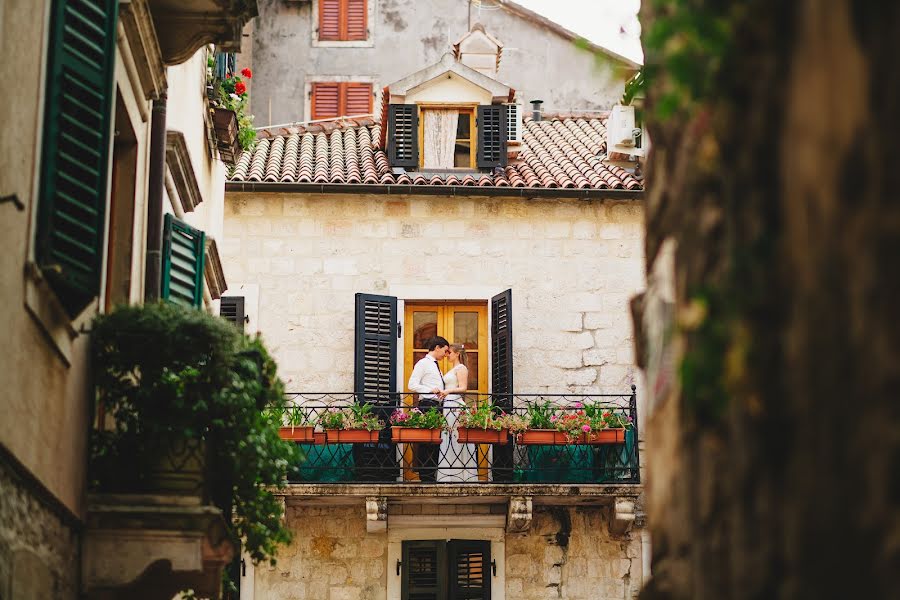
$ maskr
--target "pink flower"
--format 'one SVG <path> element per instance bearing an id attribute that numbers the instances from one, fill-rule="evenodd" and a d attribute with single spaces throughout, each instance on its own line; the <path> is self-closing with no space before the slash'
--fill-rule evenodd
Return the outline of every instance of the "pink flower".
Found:
<path id="1" fill-rule="evenodd" d="M 552 422 L 556 422 L 558 419 L 556 415 L 552 415 L 550 418 L 551 423 Z"/>
<path id="2" fill-rule="evenodd" d="M 586 433 L 588 433 L 592 430 L 591 429 L 590 425 L 586 424 L 582 426 L 582 430 Z"/>
<path id="3" fill-rule="evenodd" d="M 583 403 L 579 402 L 577 402 L 573 404 L 574 408 L 583 408 Z"/>

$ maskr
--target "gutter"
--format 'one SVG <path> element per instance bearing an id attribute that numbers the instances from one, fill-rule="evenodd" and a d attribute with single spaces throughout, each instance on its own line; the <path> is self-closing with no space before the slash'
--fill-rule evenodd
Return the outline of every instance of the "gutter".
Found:
<path id="1" fill-rule="evenodd" d="M 503 187 L 491 186 L 386 184 L 326 184 L 316 183 L 235 181 L 226 183 L 225 192 L 287 193 L 407 195 L 438 195 L 468 197 L 478 196 L 514 198 L 569 198 L 589 200 L 643 200 L 645 190 L 603 189 Z"/>

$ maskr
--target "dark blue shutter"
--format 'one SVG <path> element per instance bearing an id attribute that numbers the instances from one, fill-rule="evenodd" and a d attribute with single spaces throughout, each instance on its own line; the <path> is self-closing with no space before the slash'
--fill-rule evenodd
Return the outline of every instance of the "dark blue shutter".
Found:
<path id="1" fill-rule="evenodd" d="M 389 104 L 388 111 L 389 132 L 388 139 L 388 155 L 391 166 L 408 167 L 418 167 L 418 107 L 414 104 L 407 105 Z"/>
<path id="2" fill-rule="evenodd" d="M 38 265 L 70 315 L 74 317 L 99 293 L 102 264 L 112 105 L 117 10 L 118 0 L 55 0 L 51 21 L 41 166 L 41 183 L 37 227 L 36 257 Z"/>
<path id="3" fill-rule="evenodd" d="M 402 542 L 401 579 L 401 600 L 450 600 L 447 587 L 447 573 L 446 542 L 442 540 L 426 540 L 424 541 L 406 541 Z"/>
<path id="4" fill-rule="evenodd" d="M 232 323 L 243 333 L 244 327 L 246 321 L 245 300 L 244 296 L 222 296 L 220 299 L 220 316 Z"/>
<path id="5" fill-rule="evenodd" d="M 507 107 L 503 105 L 480 105 L 477 110 L 478 147 L 476 160 L 478 168 L 501 167 L 506 166 L 507 162 Z"/>
<path id="6" fill-rule="evenodd" d="M 355 382 L 355 390 L 358 400 L 373 403 L 384 403 L 390 400 L 397 390 L 396 379 L 396 360 L 398 329 L 396 297 L 356 293 L 355 352 L 354 376 Z"/>
<path id="7" fill-rule="evenodd" d="M 202 306 L 204 273 L 205 234 L 168 214 L 166 214 L 164 225 L 163 255 L 161 297 L 175 303 L 196 307 Z"/>
<path id="8" fill-rule="evenodd" d="M 447 545 L 447 549 L 449 572 L 449 600 L 490 600 L 491 588 L 491 571 L 490 542 L 482 540 L 450 540 Z"/>
<path id="9" fill-rule="evenodd" d="M 514 409 L 513 385 L 512 326 L 511 303 L 511 288 L 491 298 L 491 343 L 491 391 L 495 405 L 507 413 Z M 499 445 L 494 447 L 493 473 L 494 481 L 510 481 L 513 473 L 513 450 L 511 445 Z"/>

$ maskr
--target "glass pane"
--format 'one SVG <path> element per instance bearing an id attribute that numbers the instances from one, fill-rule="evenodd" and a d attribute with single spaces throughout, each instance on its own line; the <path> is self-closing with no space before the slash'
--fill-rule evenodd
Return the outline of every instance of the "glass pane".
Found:
<path id="1" fill-rule="evenodd" d="M 413 348 L 425 348 L 428 340 L 437 335 L 437 311 L 415 311 L 413 314 Z"/>
<path id="2" fill-rule="evenodd" d="M 467 351 L 466 357 L 467 361 L 468 376 L 467 381 L 467 389 L 472 390 L 477 390 L 480 388 L 479 384 L 478 375 L 479 353 L 475 350 Z"/>
<path id="3" fill-rule="evenodd" d="M 454 167 L 468 168 L 471 167 L 471 146 L 470 142 L 463 142 L 457 141 L 455 145 L 454 156 Z"/>
<path id="4" fill-rule="evenodd" d="M 471 139 L 470 130 L 470 125 L 471 113 L 459 113 L 458 120 L 456 138 Z"/>
<path id="5" fill-rule="evenodd" d="M 453 318 L 454 322 L 453 339 L 453 343 L 460 343 L 465 344 L 466 349 L 477 349 L 478 335 L 478 312 L 455 312 Z"/>

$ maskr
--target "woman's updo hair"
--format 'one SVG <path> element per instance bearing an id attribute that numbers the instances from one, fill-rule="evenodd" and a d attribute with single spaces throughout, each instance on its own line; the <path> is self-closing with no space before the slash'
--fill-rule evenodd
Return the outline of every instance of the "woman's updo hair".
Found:
<path id="1" fill-rule="evenodd" d="M 459 361 L 461 365 L 467 366 L 467 362 L 466 351 L 464 344 L 459 343 L 457 344 L 451 344 L 450 348 L 459 355 Z"/>

